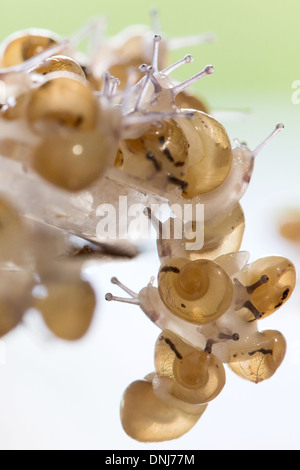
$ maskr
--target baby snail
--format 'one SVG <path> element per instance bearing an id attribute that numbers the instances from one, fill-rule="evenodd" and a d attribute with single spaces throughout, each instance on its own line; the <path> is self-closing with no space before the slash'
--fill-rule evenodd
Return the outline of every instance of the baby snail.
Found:
<path id="1" fill-rule="evenodd" d="M 41 97 L 42 91 L 47 87 L 46 82 L 39 90 L 30 88 L 30 89 L 16 97 L 12 103 L 8 103 L 1 111 L 1 117 L 8 120 L 25 119 L 31 108 L 33 108 L 32 114 L 37 113 L 36 106 L 38 101 L 40 109 L 42 106 Z M 67 72 L 70 74 L 69 78 L 72 78 L 71 74 L 75 74 L 75 78 L 85 79 L 85 75 L 80 65 L 74 60 L 66 56 L 58 55 L 47 58 L 30 69 L 28 73 L 44 75 L 53 74 L 57 77 L 59 72 Z M 52 114 L 57 104 L 53 90 L 48 94 L 48 99 L 43 99 L 48 107 L 45 111 L 45 115 L 49 114 L 49 99 L 54 99 L 54 103 L 52 103 Z M 60 115 L 61 122 L 63 119 L 63 111 L 58 109 L 56 118 Z M 82 89 L 78 86 L 78 90 L 79 98 L 82 93 Z M 67 99 L 70 99 L 70 91 L 67 95 Z M 67 83 L 68 77 L 63 79 Z M 35 115 L 35 119 L 36 121 L 39 117 Z"/>
<path id="2" fill-rule="evenodd" d="M 282 237 L 289 242 L 298 243 L 300 242 L 300 214 L 298 210 L 288 210 L 281 219 L 279 223 L 279 232 Z"/>
<path id="3" fill-rule="evenodd" d="M 34 301 L 33 305 L 41 314 L 46 324 L 52 333 L 59 338 L 69 341 L 75 341 L 81 339 L 87 332 L 90 327 L 94 314 L 96 306 L 96 299 L 94 291 L 90 284 L 79 277 L 73 275 L 73 278 L 61 279 L 51 279 L 47 282 L 43 283 L 42 288 L 37 295 Z"/>
<path id="4" fill-rule="evenodd" d="M 190 199 L 213 190 L 222 184 L 229 172 L 232 161 L 232 155 L 230 142 L 225 130 L 214 118 L 195 110 L 191 119 L 177 118 L 162 122 L 158 125 L 152 125 L 147 132 L 137 139 L 128 139 L 120 143 L 117 158 L 115 165 L 131 175 L 141 178 L 142 177 L 151 184 L 151 189 L 157 187 L 166 190 L 179 189 L 180 195 L 184 198 Z"/>
<path id="5" fill-rule="evenodd" d="M 69 72 L 79 76 L 84 79 L 86 78 L 83 70 L 79 63 L 72 58 L 62 55 L 55 55 L 46 59 L 32 68 L 29 72 L 44 75 L 51 73 L 58 72 Z"/>
<path id="6" fill-rule="evenodd" d="M 260 333 L 257 329 L 258 323 L 253 315 L 264 302 L 267 306 L 265 314 L 270 314 L 274 306 L 277 310 L 290 296 L 295 284 L 295 269 L 288 260 L 278 257 L 270 257 L 248 264 L 249 252 L 234 252 L 221 255 L 213 261 L 201 259 L 192 262 L 185 258 L 166 259 L 161 266 L 158 279 L 158 289 L 153 286 L 153 277 L 147 287 L 137 294 L 113 277 L 112 283 L 123 289 L 131 298 L 116 297 L 111 294 L 106 294 L 106 300 L 122 302 L 140 306 L 149 319 L 162 330 L 155 347 L 155 372 L 142 381 L 135 382 L 128 387 L 123 396 L 121 407 L 121 419 L 124 430 L 132 438 L 145 442 L 173 439 L 183 434 L 194 425 L 205 410 L 196 407 L 204 406 L 216 398 L 225 386 L 226 378 L 223 364 L 228 364 L 231 370 L 242 378 L 254 383 L 259 383 L 272 377 L 283 362 L 286 351 L 286 342 L 281 332 L 268 330 Z M 161 411 L 163 406 L 171 424 L 167 433 L 160 413 L 155 413 L 154 402 Z M 180 428 L 176 427 L 174 415 L 178 418 L 178 409 L 186 419 L 186 412 L 195 418 L 191 421 L 184 420 Z M 146 430 L 151 422 L 154 428 L 148 432 L 142 430 L 144 424 Z M 134 400 L 138 400 L 139 405 L 134 409 Z M 264 293 L 258 292 L 264 288 Z M 138 389 L 141 394 L 138 399 Z"/>
<path id="7" fill-rule="evenodd" d="M 175 120 L 169 120 L 161 123 L 159 127 L 152 125 L 147 132 L 141 138 L 122 141 L 119 145 L 115 166 L 123 170 L 130 175 L 140 178 L 144 177 L 147 181 L 151 181 L 151 185 L 156 186 L 160 188 L 171 182 L 180 179 L 182 172 L 182 168 L 185 164 L 188 152 L 188 143 L 180 127 Z"/>
<path id="8" fill-rule="evenodd" d="M 103 20 L 100 18 L 89 22 L 69 39 L 65 39 L 53 32 L 45 29 L 28 29 L 16 32 L 7 37 L 0 45 L 0 79 L 6 81 L 7 75 L 11 79 L 13 74 L 17 80 L 19 77 L 19 84 L 22 88 L 22 81 L 26 80 L 26 73 L 30 71 L 38 65 L 44 60 L 58 54 L 63 54 L 73 57 L 77 57 L 84 62 L 88 59 L 83 54 L 76 51 L 77 46 L 85 39 L 103 27 Z"/>
<path id="9" fill-rule="evenodd" d="M 31 305 L 30 291 L 34 284 L 33 274 L 25 267 L 25 259 L 26 241 L 28 237 L 26 227 L 21 217 L 15 207 L 1 195 L 0 202 L 0 248 L 0 316 L 0 337 L 2 337 L 15 328 L 22 320 L 24 314 Z"/>
<path id="10" fill-rule="evenodd" d="M 131 91 L 124 99 L 121 105 L 124 116 L 124 124 L 123 133 L 128 137 L 121 140 L 114 165 L 128 175 L 127 183 L 135 186 L 139 185 L 153 193 L 159 194 L 173 203 L 177 202 L 182 205 L 190 201 L 194 204 L 201 203 L 206 206 L 206 220 L 212 219 L 222 213 L 224 217 L 232 212 L 245 192 L 251 179 L 256 157 L 273 136 L 283 129 L 283 125 L 279 123 L 269 137 L 252 152 L 245 144 L 237 142 L 237 147 L 232 149 L 229 138 L 223 126 L 211 116 L 195 109 L 181 109 L 176 104 L 176 96 L 198 80 L 214 71 L 213 66 L 208 66 L 201 72 L 182 83 L 175 85 L 168 78 L 169 71 L 193 59 L 189 55 L 172 66 L 160 72 L 158 68 L 158 49 L 161 37 L 155 35 L 152 62 L 150 67 L 144 65 L 140 68 L 146 75 Z M 142 124 L 148 121 L 149 125 L 147 129 Z M 129 177 L 133 177 L 132 183 Z"/>
<path id="11" fill-rule="evenodd" d="M 134 79 L 135 83 L 143 76 L 138 70 L 139 64 L 150 63 L 152 55 L 152 39 L 154 34 L 160 34 L 161 31 L 160 20 L 157 12 L 152 15 L 152 28 L 145 25 L 136 25 L 128 27 L 112 38 L 103 41 L 96 50 L 90 67 L 92 76 L 96 78 L 100 87 L 103 73 L 107 71 L 112 75 L 120 78 L 120 89 L 124 90 L 130 80 Z M 171 38 L 164 38 L 160 46 L 159 64 L 160 68 L 166 68 L 169 57 L 169 55 L 173 50 L 214 42 L 215 36 L 211 34 L 194 35 L 188 37 L 169 39 Z"/>
<path id="12" fill-rule="evenodd" d="M 33 91 L 37 84 L 41 82 L 42 78 L 39 79 L 37 73 L 29 73 L 34 69 L 42 64 L 45 64 L 50 57 L 53 56 L 64 58 L 56 55 L 62 52 L 69 40 L 63 40 L 59 42 L 52 41 L 55 45 L 43 50 L 28 58 L 23 62 L 18 65 L 13 65 L 6 68 L 0 68 L 0 80 L 2 93 L 0 97 L 0 115 L 2 134 L 2 141 L 11 139 L 11 141 L 18 139 L 20 141 L 29 142 L 33 139 L 23 120 L 26 119 L 26 111 Z M 9 122 L 5 123 L 2 119 L 6 121 L 16 121 L 9 125 Z M 2 50 L 6 48 L 5 43 L 2 46 Z M 73 59 L 67 59 L 71 62 Z M 76 71 L 73 68 L 73 73 Z"/>
<path id="13" fill-rule="evenodd" d="M 162 223 L 152 212 L 151 208 L 146 208 L 145 215 L 149 218 L 157 233 L 157 248 L 159 257 L 161 262 L 174 257 L 186 258 L 192 261 L 199 259 L 206 259 L 213 260 L 222 255 L 239 251 L 243 238 L 245 227 L 245 217 L 241 205 L 238 203 L 233 210 L 225 219 L 222 217 L 211 219 L 204 223 L 204 220 L 196 220 L 185 222 L 178 217 L 173 217 Z"/>
<path id="14" fill-rule="evenodd" d="M 28 234 L 27 227 L 16 208 L 1 194 L 0 201 L 0 302 L 0 338 L 7 334 L 19 324 L 20 324 L 25 313 L 31 306 L 31 297 L 30 293 L 35 283 L 33 274 L 28 268 L 26 264 L 26 251 L 28 239 Z"/>
<path id="15" fill-rule="evenodd" d="M 296 281 L 296 273 L 294 265 L 288 259 L 276 256 L 273 256 L 260 259 L 248 265 L 238 273 L 233 280 L 235 288 L 234 289 L 235 309 L 238 315 L 246 321 L 251 322 L 264 318 L 272 314 L 280 308 L 290 297 L 295 287 Z"/>
<path id="16" fill-rule="evenodd" d="M 193 77 L 181 83 L 174 84 L 168 77 L 171 73 L 184 64 L 190 63 L 194 60 L 191 55 L 187 55 L 182 59 L 162 70 L 159 66 L 159 48 L 162 38 L 157 34 L 152 38 L 153 46 L 151 63 L 150 67 L 144 63 L 140 64 L 139 70 L 144 76 L 137 84 L 129 87 L 120 94 L 122 98 L 121 105 L 124 117 L 126 117 L 128 124 L 136 124 L 137 128 L 134 133 L 137 137 L 141 136 L 146 126 L 137 126 L 140 120 L 145 123 L 152 124 L 160 121 L 167 117 L 180 117 L 180 107 L 176 103 L 176 97 L 185 91 L 191 85 L 207 75 L 213 73 L 213 66 L 208 66 L 204 70 Z M 203 106 L 197 101 L 197 108 L 203 109 Z M 189 101 L 190 94 L 184 96 L 185 100 Z M 128 135 L 129 138 L 135 138 L 130 135 L 129 128 Z M 141 129 L 140 133 L 137 132 Z"/>
<path id="17" fill-rule="evenodd" d="M 32 166 L 37 173 L 52 184 L 69 191 L 79 191 L 88 187 L 101 176 L 111 156 L 116 152 L 117 138 L 110 129 L 109 112 L 103 109 L 87 83 L 74 78 L 60 77 L 52 78 L 50 73 L 50 78 L 32 92 L 27 108 L 26 117 L 29 125 L 33 131 L 43 138 L 33 151 L 32 160 Z"/>
<path id="18" fill-rule="evenodd" d="M 232 162 L 228 174 L 220 185 L 216 188 L 193 198 L 191 202 L 195 205 L 198 203 L 203 204 L 205 208 L 205 224 L 209 221 L 213 224 L 221 218 L 229 217 L 236 206 L 245 193 L 251 180 L 254 168 L 256 158 L 270 141 L 280 132 L 284 129 L 284 125 L 280 123 L 275 128 L 269 136 L 260 144 L 253 151 L 249 149 L 247 145 L 236 140 L 237 146 L 232 151 Z M 177 200 L 171 201 L 179 204 L 183 207 L 188 201 L 184 198 L 177 198 Z"/>
<path id="19" fill-rule="evenodd" d="M 249 381 L 257 384 L 272 377 L 283 362 L 286 352 L 286 341 L 282 334 L 278 331 L 266 330 L 268 331 L 259 332 L 249 337 L 247 341 L 241 347 L 237 346 L 231 348 L 230 352 L 229 367 L 239 376 Z"/>
<path id="20" fill-rule="evenodd" d="M 120 142 L 116 159 L 115 166 L 130 175 L 146 181 L 150 189 L 161 190 L 165 194 L 168 188 L 179 188 L 183 194 L 189 194 L 189 165 L 192 161 L 195 147 L 191 148 L 193 140 L 187 130 L 187 122 L 192 121 L 197 128 L 197 116 L 202 118 L 200 126 L 206 125 L 204 121 L 212 122 L 218 127 L 217 122 L 212 118 L 196 110 L 189 110 L 182 114 L 180 110 L 176 105 L 174 100 L 179 91 L 177 87 L 186 87 L 182 84 L 176 87 L 163 89 L 156 77 L 157 83 L 157 88 L 162 97 L 158 97 L 158 101 L 162 98 L 161 108 L 165 111 L 160 113 L 158 105 L 150 105 L 150 109 L 146 117 L 153 120 L 160 121 L 156 124 L 152 123 L 146 132 L 134 138 L 129 138 Z M 140 99 L 149 81 L 145 80 L 137 104 L 136 109 L 127 116 L 125 114 L 125 120 L 134 117 L 135 113 L 139 111 L 139 104 L 144 100 Z M 212 67 L 207 67 L 205 71 L 197 76 L 196 80 L 213 71 Z M 219 184 L 215 175 L 215 181 L 207 184 L 215 186 Z M 227 165 L 225 155 L 223 155 L 222 164 Z M 164 112 L 171 110 L 164 120 Z M 183 114 L 188 117 L 180 120 Z M 155 120 L 154 111 L 158 115 Z M 167 97 L 163 96 L 166 89 Z M 152 81 L 155 75 L 151 74 Z M 137 127 L 134 132 L 137 133 Z M 201 131 L 197 129 L 196 133 Z M 196 142 L 195 146 L 200 144 Z M 183 179 L 187 174 L 187 178 Z"/>
<path id="21" fill-rule="evenodd" d="M 155 350 L 155 364 L 156 376 L 153 381 L 154 391 L 162 397 L 164 393 L 173 395 L 180 400 L 192 404 L 206 404 L 215 399 L 221 392 L 225 385 L 226 377 L 224 367 L 221 361 L 209 351 L 209 352 L 193 347 L 177 335 L 169 330 L 163 330 L 156 343 Z"/>
<path id="22" fill-rule="evenodd" d="M 82 270 L 85 260 L 85 256 L 77 257 L 69 256 L 70 240 L 68 235 L 58 230 L 46 228 L 41 224 L 35 224 L 32 231 L 31 238 L 34 269 L 37 274 L 37 282 L 32 292 L 33 306 L 40 314 L 48 328 L 57 338 L 68 341 L 76 341 L 85 336 L 89 329 L 93 320 L 96 307 L 96 294 L 91 284 L 82 277 Z"/>
<path id="23" fill-rule="evenodd" d="M 227 354 L 227 346 L 234 342 L 239 340 L 238 330 L 245 328 L 245 322 L 238 318 L 235 313 L 231 311 L 233 288 L 230 275 L 241 269 L 247 262 L 248 254 L 242 252 L 224 256 L 220 259 L 220 264 L 207 260 L 191 262 L 185 259 L 170 260 L 170 264 L 163 264 L 161 270 L 165 277 L 159 280 L 159 288 L 153 287 L 154 279 L 153 277 L 147 287 L 137 294 L 125 286 L 116 278 L 112 278 L 112 283 L 122 288 L 132 298 L 121 298 L 110 294 L 106 294 L 106 301 L 115 301 L 138 305 L 150 320 L 162 330 L 168 329 L 183 338 L 195 347 L 200 347 L 208 352 L 212 352 L 212 347 L 220 352 L 220 357 L 222 361 Z M 207 266 L 207 277 L 209 281 L 215 275 L 217 279 L 212 281 L 220 284 L 220 292 L 211 293 L 211 287 L 203 282 L 203 288 L 201 293 L 199 280 Z M 169 274 L 175 274 L 179 279 L 184 278 L 177 272 L 179 266 L 189 274 L 184 280 L 183 286 Z M 179 287 L 179 291 L 174 294 L 165 291 L 166 283 L 171 290 Z M 194 282 L 190 280 L 193 272 L 196 277 Z M 227 269 L 228 273 L 222 268 L 221 263 Z M 252 325 L 247 328 L 256 331 Z M 167 267 L 175 269 L 163 269 Z M 234 321 L 232 321 L 232 313 L 234 317 Z M 229 319 L 227 311 L 230 312 Z M 230 328 L 232 322 L 233 328 Z"/>
<path id="24" fill-rule="evenodd" d="M 171 397 L 168 399 L 161 399 L 155 394 L 151 377 L 147 377 L 143 380 L 139 380 L 132 383 L 125 391 L 122 398 L 120 413 L 122 425 L 125 432 L 132 438 L 141 442 L 161 442 L 178 438 L 189 431 L 199 420 L 207 408 L 207 405 L 193 405 L 183 404 L 184 406 L 178 406 L 179 401 Z"/>
<path id="25" fill-rule="evenodd" d="M 50 77 L 42 84 L 32 91 L 26 112 L 27 121 L 34 132 L 47 135 L 64 129 L 68 130 L 87 131 L 96 129 L 99 113 L 98 102 L 89 86 L 85 83 L 76 78 L 78 74 L 73 77 Z"/>
<path id="26" fill-rule="evenodd" d="M 295 268 L 286 258 L 274 257 L 264 258 L 248 265 L 249 253 L 245 252 L 236 252 L 220 256 L 215 261 L 205 260 L 199 260 L 192 262 L 186 259 L 171 259 L 163 263 L 159 271 L 158 288 L 153 287 L 154 279 L 153 277 L 147 287 L 137 294 L 125 286 L 116 278 L 112 278 L 112 283 L 117 285 L 130 295 L 130 298 L 117 297 L 111 294 L 106 295 L 106 301 L 115 301 L 138 305 L 150 320 L 162 330 L 167 329 L 179 335 L 190 343 L 207 351 L 213 350 L 216 355 L 224 362 L 229 362 L 228 349 L 235 341 L 239 341 L 239 345 L 248 340 L 249 335 L 257 334 L 257 322 L 253 320 L 262 318 L 262 313 L 255 318 L 253 314 L 257 309 L 251 302 L 255 293 L 257 299 L 261 299 L 260 292 L 263 286 L 268 296 L 264 301 L 274 303 L 279 297 L 281 301 L 275 305 L 277 311 L 291 295 L 295 285 Z M 242 285 L 238 279 L 245 279 L 245 273 L 257 280 L 251 284 Z M 265 267 L 268 275 L 257 274 L 257 270 L 252 267 Z M 217 293 L 212 288 L 216 282 L 219 287 Z M 204 270 L 207 277 L 202 278 Z M 212 284 L 206 283 L 208 277 Z M 252 276 L 256 272 L 256 279 Z"/>
<path id="27" fill-rule="evenodd" d="M 182 59 L 162 70 L 159 65 L 159 48 L 162 38 L 156 34 L 153 38 L 153 47 L 151 65 L 149 66 L 144 63 L 139 67 L 140 72 L 145 75 L 137 84 L 124 92 L 121 105 L 125 116 L 129 117 L 134 121 L 138 121 L 134 118 L 140 114 L 148 113 L 148 122 L 150 125 L 154 121 L 159 122 L 166 116 L 172 117 L 175 113 L 175 117 L 180 117 L 180 104 L 176 105 L 176 99 L 180 94 L 181 102 L 192 103 L 192 94 L 182 95 L 188 87 L 207 75 L 211 74 L 215 71 L 212 66 L 208 66 L 202 71 L 182 83 L 174 83 L 170 80 L 169 75 L 182 65 L 193 62 L 193 57 L 188 54 Z M 195 98 L 195 109 L 199 109 L 203 110 L 203 106 Z M 146 116 L 143 116 L 146 123 Z"/>
<path id="28" fill-rule="evenodd" d="M 61 42 L 62 38 L 54 32 L 42 29 L 29 29 L 12 34 L 7 39 L 2 42 L 0 49 L 0 67 L 5 68 L 13 67 L 13 66 L 21 64 L 26 61 Z"/>
<path id="29" fill-rule="evenodd" d="M 25 221 L 14 206 L 1 195 L 0 202 L 0 281 L 0 337 L 4 336 L 19 325 L 22 321 L 25 314 L 30 308 L 34 308 L 40 312 L 48 328 L 59 338 L 71 341 L 79 339 L 85 335 L 91 324 L 96 306 L 96 297 L 93 289 L 89 282 L 82 280 L 81 275 L 83 261 L 78 261 L 64 256 L 68 248 L 67 237 L 63 232 L 49 228 L 45 225 Z"/>
<path id="30" fill-rule="evenodd" d="M 31 291 L 35 284 L 34 275 L 30 270 L 22 267 L 8 266 L 4 267 L 2 266 L 0 270 L 0 338 L 1 338 L 9 333 L 20 324 L 26 311 L 32 307 Z"/>
<path id="31" fill-rule="evenodd" d="M 75 62 L 74 57 L 82 58 L 82 54 L 77 54 L 76 47 L 84 38 L 92 33 L 95 29 L 99 27 L 99 20 L 91 22 L 79 31 L 69 39 L 63 39 L 57 34 L 47 30 L 41 29 L 30 29 L 14 33 L 4 40 L 0 46 L 0 78 L 5 91 L 4 95 L 8 99 L 3 100 L 1 95 L 0 108 L 6 105 L 13 107 L 13 99 L 24 98 L 22 95 L 28 91 L 41 81 L 38 77 L 38 74 L 61 72 L 74 73 L 85 80 L 85 75 L 81 67 Z M 16 114 L 15 119 L 23 116 Z M 54 56 L 53 61 L 49 60 Z"/>
<path id="32" fill-rule="evenodd" d="M 207 260 L 203 260 L 189 261 L 184 258 L 172 258 L 162 264 L 158 277 L 158 287 L 161 299 L 168 309 L 174 314 L 188 322 L 201 325 L 213 322 L 223 315 L 229 308 L 231 304 L 233 295 L 233 287 L 231 279 L 225 271 L 217 264 L 213 261 Z"/>

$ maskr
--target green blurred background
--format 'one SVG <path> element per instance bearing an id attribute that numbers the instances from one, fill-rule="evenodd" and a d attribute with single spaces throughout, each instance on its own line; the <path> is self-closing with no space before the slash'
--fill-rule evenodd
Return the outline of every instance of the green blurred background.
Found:
<path id="1" fill-rule="evenodd" d="M 149 10 L 154 7 L 159 9 L 163 31 L 170 37 L 174 37 L 213 31 L 217 36 L 217 43 L 191 48 L 173 53 L 174 61 L 189 51 L 194 55 L 194 62 L 179 71 L 177 76 L 183 79 L 200 70 L 207 64 L 213 64 L 216 70 L 215 74 L 199 82 L 196 86 L 200 94 L 204 95 L 214 109 L 229 108 L 249 109 L 255 113 L 260 113 L 268 102 L 268 110 L 273 116 L 272 124 L 283 120 L 288 126 L 291 114 L 296 111 L 291 102 L 292 84 L 295 80 L 300 80 L 300 37 L 299 32 L 300 4 L 299 0 L 288 0 L 284 2 L 277 0 L 215 0 L 203 1 L 187 0 L 180 2 L 169 0 L 147 0 L 143 2 L 136 0 L 101 2 L 97 0 L 88 0 L 75 2 L 71 0 L 10 0 L 1 11 L 0 22 L 1 27 L 0 39 L 5 38 L 10 32 L 29 27 L 38 27 L 51 29 L 65 36 L 69 36 L 91 18 L 100 15 L 106 15 L 109 22 L 108 34 L 115 34 L 127 25 L 137 23 L 150 24 Z M 251 140 L 257 137 L 251 127 L 238 137 Z M 233 123 L 233 132 L 240 132 L 240 127 Z M 262 138 L 268 131 L 268 125 L 261 134 Z"/>
<path id="2" fill-rule="evenodd" d="M 68 36 L 94 15 L 106 15 L 110 23 L 109 32 L 113 34 L 128 24 L 139 23 L 150 24 L 149 11 L 153 6 L 159 9 L 162 23 L 162 28 L 170 37 L 212 31 L 217 34 L 219 44 L 194 49 L 195 62 L 189 69 L 195 71 L 210 62 L 216 67 L 216 75 L 201 84 L 201 89 L 210 95 L 210 99 L 220 104 L 220 95 L 225 105 L 227 95 L 234 99 L 234 95 L 243 92 L 246 105 L 248 96 L 255 94 L 278 96 L 289 99 L 292 80 L 300 79 L 300 41 L 299 32 L 300 2 L 296 0 L 288 0 L 284 2 L 277 0 L 187 0 L 183 2 L 168 0 L 147 0 L 143 2 L 136 0 L 101 2 L 97 0 L 74 1 L 70 0 L 11 0 L 3 5 L 0 18 L 1 38 L 16 30 L 28 27 L 43 27 L 51 29 Z"/>

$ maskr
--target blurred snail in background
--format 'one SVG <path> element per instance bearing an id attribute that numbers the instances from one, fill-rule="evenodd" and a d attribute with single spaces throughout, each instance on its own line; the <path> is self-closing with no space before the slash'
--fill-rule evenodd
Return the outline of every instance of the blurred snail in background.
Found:
<path id="1" fill-rule="evenodd" d="M 80 339 L 87 333 L 92 321 L 96 306 L 96 297 L 93 289 L 89 283 L 76 276 L 74 279 L 67 278 L 63 282 L 55 280 L 42 284 L 45 291 L 45 295 L 36 299 L 33 306 L 40 312 L 47 326 L 57 337 L 65 340 L 74 341 Z"/>
<path id="2" fill-rule="evenodd" d="M 11 67 L 24 63 L 33 57 L 58 44 L 62 41 L 62 38 L 54 32 L 43 29 L 28 29 L 12 34 L 3 41 L 0 48 L 0 67 L 5 69 Z"/>
<path id="3" fill-rule="evenodd" d="M 72 341 L 77 340 L 84 336 L 89 329 L 96 307 L 96 295 L 90 283 L 81 279 L 81 271 L 85 258 L 78 260 L 67 256 L 69 248 L 68 237 L 62 232 L 47 230 L 46 226 L 33 225 L 22 218 L 16 208 L 6 199 L 1 194 L 0 203 L 0 220 L 1 232 L 0 236 L 1 252 L 1 259 L 0 276 L 1 280 L 0 297 L 0 337 L 4 336 L 21 323 L 24 316 L 31 307 L 39 311 L 50 330 L 59 338 Z"/>
<path id="4" fill-rule="evenodd" d="M 88 67 L 88 75 L 93 77 L 92 81 L 98 89 L 101 89 L 103 74 L 107 72 L 111 75 L 120 78 L 120 89 L 124 90 L 130 81 L 137 83 L 142 76 L 142 72 L 139 71 L 140 64 L 151 63 L 153 52 L 152 40 L 154 35 L 162 36 L 162 40 L 158 60 L 159 69 L 169 68 L 169 57 L 172 51 L 182 48 L 191 47 L 214 42 L 216 38 L 214 33 L 199 34 L 177 38 L 168 38 L 162 31 L 161 21 L 159 13 L 156 9 L 152 9 L 150 13 L 151 17 L 151 26 L 145 25 L 133 25 L 126 28 L 111 38 L 105 38 L 104 32 L 99 44 L 92 46 L 91 61 Z M 183 101 L 196 103 L 202 110 L 207 111 L 206 105 L 196 97 L 184 92 L 178 97 L 179 105 L 181 105 Z M 171 67 L 169 73 L 174 70 L 172 65 Z"/>

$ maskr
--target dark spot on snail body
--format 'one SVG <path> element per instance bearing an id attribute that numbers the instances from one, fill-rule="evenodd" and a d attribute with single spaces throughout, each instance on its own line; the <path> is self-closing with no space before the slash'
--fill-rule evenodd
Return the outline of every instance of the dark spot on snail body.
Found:
<path id="1" fill-rule="evenodd" d="M 172 184 L 179 187 L 184 191 L 186 191 L 188 188 L 188 182 L 181 180 L 177 178 L 170 174 L 169 176 L 168 174 L 168 181 Z"/>
<path id="2" fill-rule="evenodd" d="M 172 253 L 172 251 L 169 245 L 166 246 L 165 244 L 162 249 L 161 247 L 160 254 L 160 256 L 164 258 L 167 257 L 171 257 Z M 160 233 L 160 239 L 161 237 L 161 231 Z"/>
<path id="3" fill-rule="evenodd" d="M 271 350 L 267 350 L 263 348 L 256 350 L 248 353 L 249 356 L 252 356 L 256 354 L 256 353 L 260 353 L 264 355 L 271 354 L 269 355 L 273 355 L 273 351 L 270 349 Z"/>
<path id="4" fill-rule="evenodd" d="M 74 122 L 75 127 L 79 127 L 82 123 L 83 122 L 83 118 L 82 116 L 78 116 L 78 117 L 75 122 L 75 124 Z"/>
<path id="5" fill-rule="evenodd" d="M 284 292 L 282 296 L 282 301 L 286 300 L 286 299 L 288 296 L 290 291 L 288 287 Z"/>
<path id="6" fill-rule="evenodd" d="M 290 291 L 288 287 L 283 293 L 282 298 L 281 296 L 281 301 L 275 306 L 275 310 L 276 309 L 280 308 L 283 304 L 284 300 L 286 300 L 288 296 Z"/>
<path id="7" fill-rule="evenodd" d="M 160 340 L 164 340 L 166 343 L 175 354 L 178 359 L 181 360 L 183 359 L 183 357 L 179 352 L 174 344 L 169 338 L 165 338 L 164 336 L 160 336 L 159 339 Z"/>
<path id="8" fill-rule="evenodd" d="M 170 162 L 174 163 L 174 159 L 171 154 L 168 148 L 165 148 L 163 151 L 164 154 Z"/>
<path id="9" fill-rule="evenodd" d="M 177 267 L 171 266 L 165 266 L 161 269 L 160 273 L 164 273 L 171 272 L 177 274 L 181 273 L 180 272 L 180 271 Z"/>
<path id="10" fill-rule="evenodd" d="M 150 152 L 146 154 L 146 158 L 153 163 L 154 167 L 158 173 L 162 168 L 160 162 L 158 162 L 154 154 Z"/>

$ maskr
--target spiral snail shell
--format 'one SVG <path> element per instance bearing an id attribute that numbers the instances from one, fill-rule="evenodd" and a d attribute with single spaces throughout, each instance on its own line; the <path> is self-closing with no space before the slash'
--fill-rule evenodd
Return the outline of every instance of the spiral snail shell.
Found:
<path id="1" fill-rule="evenodd" d="M 208 260 L 197 260 L 191 262 L 183 258 L 173 258 L 163 263 L 160 269 L 158 277 L 158 286 L 160 295 L 163 302 L 170 311 L 181 318 L 191 323 L 202 325 L 215 321 L 227 311 L 231 304 L 233 292 L 233 285 L 229 276 L 219 265 L 212 261 Z"/>

